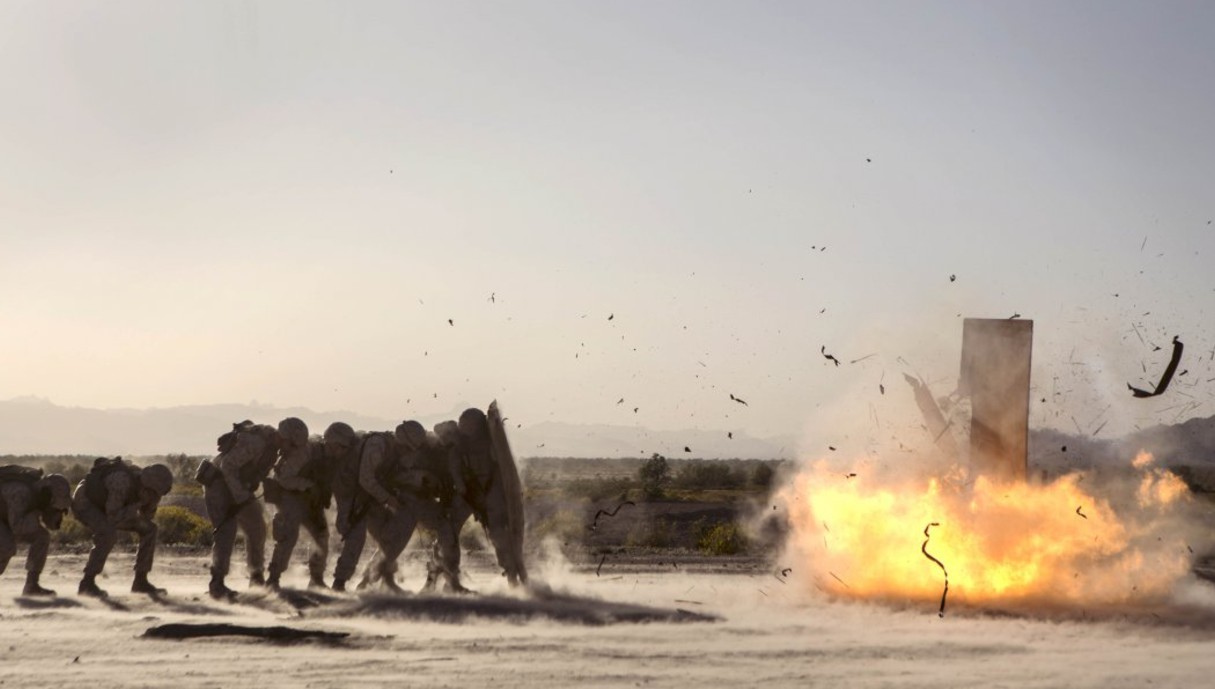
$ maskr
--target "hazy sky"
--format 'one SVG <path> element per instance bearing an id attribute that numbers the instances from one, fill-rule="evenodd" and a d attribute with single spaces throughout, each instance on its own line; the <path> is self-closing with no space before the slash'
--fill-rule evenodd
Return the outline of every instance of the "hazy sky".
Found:
<path id="1" fill-rule="evenodd" d="M 112 2 L 2 3 L 0 16 L 0 399 L 32 394 L 69 406 L 134 407 L 255 400 L 400 418 L 498 398 L 515 420 L 638 424 L 656 428 L 718 428 L 764 435 L 864 422 L 873 428 L 915 411 L 900 373 L 916 369 L 943 395 L 956 384 L 962 315 L 1035 319 L 1034 422 L 1114 436 L 1145 424 L 1211 413 L 1215 235 L 1215 5 L 1208 3 L 942 3 L 572 2 L 491 3 Z M 1124 384 L 1151 385 L 1164 367 L 1173 334 L 1188 345 L 1175 391 L 1152 400 L 1132 400 Z"/>

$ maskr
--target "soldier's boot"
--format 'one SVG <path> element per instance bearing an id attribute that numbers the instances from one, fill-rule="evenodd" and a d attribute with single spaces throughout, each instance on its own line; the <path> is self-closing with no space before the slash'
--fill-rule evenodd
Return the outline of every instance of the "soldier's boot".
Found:
<path id="1" fill-rule="evenodd" d="M 339 578 L 335 578 L 332 586 L 332 590 L 336 592 L 346 592 L 346 580 Z"/>
<path id="2" fill-rule="evenodd" d="M 23 595 L 28 596 L 52 596 L 56 595 L 54 591 L 43 587 L 39 585 L 39 581 L 40 573 L 32 572 L 28 572 L 26 582 L 23 591 Z"/>
<path id="3" fill-rule="evenodd" d="M 103 590 L 98 587 L 95 581 L 95 575 L 85 575 L 81 581 L 78 588 L 78 595 L 82 595 L 99 598 L 105 598 L 109 595 Z"/>
<path id="4" fill-rule="evenodd" d="M 250 575 L 249 583 L 250 587 L 259 586 L 257 587 L 262 587 L 266 586 L 266 581 L 262 572 L 258 571 Z"/>
<path id="5" fill-rule="evenodd" d="M 308 586 L 309 589 L 328 590 L 329 588 L 325 583 L 321 574 L 315 573 L 311 573 Z"/>
<path id="6" fill-rule="evenodd" d="M 148 581 L 147 573 L 141 572 L 136 572 L 131 588 L 132 593 L 141 593 L 156 596 L 162 596 L 166 594 L 167 590 L 155 586 Z"/>
<path id="7" fill-rule="evenodd" d="M 281 590 L 280 577 L 279 573 L 271 573 L 268 579 L 263 583 L 267 588 L 273 591 L 277 591 Z M 250 585 L 255 585 L 251 577 L 251 579 Z"/>
<path id="8" fill-rule="evenodd" d="M 213 599 L 220 600 L 234 600 L 237 594 L 226 586 L 224 582 L 224 576 L 219 574 L 212 568 L 212 574 L 209 586 L 209 594 Z"/>

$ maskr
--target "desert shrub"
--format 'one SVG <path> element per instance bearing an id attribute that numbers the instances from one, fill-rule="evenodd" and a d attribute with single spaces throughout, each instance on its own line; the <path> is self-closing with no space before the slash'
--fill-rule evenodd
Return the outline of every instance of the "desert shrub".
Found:
<path id="1" fill-rule="evenodd" d="M 770 488 L 772 484 L 774 476 L 774 470 L 767 462 L 760 462 L 753 470 L 750 477 L 750 482 L 752 486 L 760 489 L 766 490 Z"/>
<path id="2" fill-rule="evenodd" d="M 744 488 L 747 482 L 747 477 L 742 469 L 734 470 L 728 463 L 721 461 L 705 461 L 693 460 L 684 464 L 676 475 L 672 485 L 682 489 L 694 490 L 713 489 L 723 490 Z"/>
<path id="3" fill-rule="evenodd" d="M 648 500 L 654 500 L 659 499 L 663 496 L 665 487 L 670 480 L 670 468 L 665 458 L 656 453 L 638 469 L 638 477 L 640 481 L 643 495 Z"/>
<path id="4" fill-rule="evenodd" d="M 69 512 L 65 515 L 62 523 L 60 529 L 56 531 L 52 531 L 52 542 L 56 544 L 68 544 L 73 545 L 86 543 L 91 540 L 91 532 Z"/>
<path id="5" fill-rule="evenodd" d="M 719 522 L 702 525 L 698 530 L 697 547 L 700 552 L 710 555 L 735 555 L 746 551 L 748 545 L 746 535 L 736 522 Z"/>
<path id="6" fill-rule="evenodd" d="M 160 542 L 167 544 L 179 544 L 197 546 L 211 546 L 213 534 L 210 522 L 186 508 L 179 506 L 164 506 L 157 510 L 154 520 L 158 527 L 158 538 Z"/>
<path id="7" fill-rule="evenodd" d="M 655 519 L 647 521 L 638 522 L 631 528 L 625 539 L 625 545 L 636 547 L 663 548 L 671 547 L 674 540 L 672 526 L 667 520 L 659 519 Z"/>

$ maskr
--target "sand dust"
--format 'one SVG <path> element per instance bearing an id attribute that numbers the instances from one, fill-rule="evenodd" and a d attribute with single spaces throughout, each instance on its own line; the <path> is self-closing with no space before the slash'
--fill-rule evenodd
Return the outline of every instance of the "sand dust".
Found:
<path id="1" fill-rule="evenodd" d="M 243 593 L 241 604 L 221 604 L 206 598 L 206 560 L 199 555 L 162 554 L 152 580 L 171 592 L 161 601 L 129 593 L 130 555 L 115 554 L 101 583 L 113 596 L 108 602 L 74 596 L 81 555 L 53 555 L 44 583 L 68 595 L 50 600 L 20 599 L 21 558 L 0 579 L 0 685 L 19 687 L 309 687 L 832 686 L 1060 686 L 1079 687 L 1204 686 L 1215 668 L 1210 650 L 1215 634 L 1215 587 L 1199 581 L 1187 581 L 1171 605 L 1152 609 L 1027 611 L 956 609 L 941 620 L 933 607 L 832 602 L 798 580 L 796 571 L 784 580 L 775 572 L 719 574 L 604 568 L 601 575 L 558 568 L 545 571 L 551 588 L 534 594 L 508 591 L 488 567 L 469 568 L 469 583 L 483 593 L 475 597 L 310 594 L 293 588 L 281 598 L 258 591 Z M 142 638 L 147 628 L 168 623 L 225 623 L 258 626 L 277 625 L 351 633 L 346 640 L 277 643 L 238 636 L 178 641 Z M 295 569 L 285 584 L 302 587 L 306 576 Z"/>

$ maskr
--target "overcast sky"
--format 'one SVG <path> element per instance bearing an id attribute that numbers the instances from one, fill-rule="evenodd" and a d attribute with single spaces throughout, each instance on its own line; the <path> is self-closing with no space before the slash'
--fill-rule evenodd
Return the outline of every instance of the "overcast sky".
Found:
<path id="1" fill-rule="evenodd" d="M 1215 226 L 1215 5 L 1208 3 L 1060 3 L 560 2 L 495 3 L 106 2 L 0 3 L 0 399 L 32 394 L 75 407 L 149 407 L 248 400 L 401 418 L 497 399 L 522 424 L 551 420 L 779 434 L 865 423 L 871 431 L 915 411 L 901 373 L 916 370 L 942 395 L 956 386 L 962 315 L 1035 319 L 1032 423 L 1115 436 L 1146 424 L 1212 414 Z M 1153 400 L 1132 400 L 1125 383 L 1150 387 L 1166 364 L 1173 334 L 1187 346 L 1176 388 Z"/>

